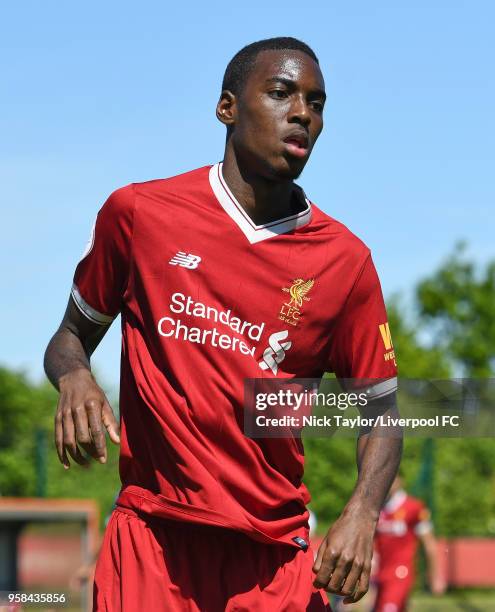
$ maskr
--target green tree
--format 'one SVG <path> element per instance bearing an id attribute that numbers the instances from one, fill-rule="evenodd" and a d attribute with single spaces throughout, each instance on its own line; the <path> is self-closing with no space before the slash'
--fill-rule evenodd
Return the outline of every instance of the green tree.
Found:
<path id="1" fill-rule="evenodd" d="M 417 289 L 417 302 L 422 321 L 432 335 L 435 345 L 439 347 L 455 366 L 460 366 L 466 377 L 488 377 L 493 375 L 495 364 L 495 260 L 484 267 L 479 267 L 465 258 L 465 246 L 460 242 L 453 252 L 434 274 L 420 282 Z"/>
<path id="2" fill-rule="evenodd" d="M 49 425 L 49 408 L 54 400 L 54 396 L 46 386 L 37 386 L 30 384 L 25 374 L 12 372 L 4 368 L 0 368 L 0 494 L 14 496 L 26 496 L 35 494 L 36 486 L 36 466 L 34 461 L 35 447 L 35 434 L 36 428 L 47 429 Z"/>
<path id="3" fill-rule="evenodd" d="M 53 440 L 53 423 L 58 394 L 48 383 L 32 384 L 23 373 L 10 371 L 5 368 L 0 368 L 0 496 L 35 496 L 37 491 L 38 466 L 36 462 L 36 448 L 37 438 L 41 435 L 46 443 L 47 450 L 46 465 L 46 496 L 51 497 L 92 498 L 97 500 L 103 513 L 107 513 L 119 488 L 118 467 L 118 449 L 107 438 L 108 460 L 106 465 L 91 463 L 89 468 L 81 468 L 71 460 L 72 467 L 66 472 L 58 460 Z"/>
<path id="4" fill-rule="evenodd" d="M 495 444 L 493 439 L 478 439 L 472 438 L 460 439 L 438 438 L 435 442 L 436 448 L 435 473 L 434 479 L 435 487 L 435 524 L 437 532 L 444 536 L 495 536 Z"/>
<path id="5" fill-rule="evenodd" d="M 452 372 L 445 351 L 435 346 L 425 347 L 418 339 L 421 328 L 421 322 L 417 321 L 410 322 L 404 313 L 405 308 L 400 297 L 395 294 L 388 303 L 387 311 L 390 329 L 397 358 L 399 376 L 403 378 L 418 379 L 424 379 L 435 378 L 440 379 L 449 377 Z"/>
<path id="6" fill-rule="evenodd" d="M 416 305 L 422 328 L 426 329 L 432 340 L 432 346 L 438 347 L 455 371 L 472 378 L 493 377 L 495 360 L 495 260 L 484 266 L 479 266 L 466 258 L 465 244 L 459 243 L 448 257 L 433 274 L 419 283 L 416 292 Z M 444 535 L 493 535 L 495 531 L 495 443 L 493 439 L 450 439 L 440 438 L 435 441 L 436 454 L 435 467 L 435 498 L 437 530 Z"/>

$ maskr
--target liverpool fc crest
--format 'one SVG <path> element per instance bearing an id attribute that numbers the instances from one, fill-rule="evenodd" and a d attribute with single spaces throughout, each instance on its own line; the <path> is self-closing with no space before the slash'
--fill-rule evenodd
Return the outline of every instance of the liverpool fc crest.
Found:
<path id="1" fill-rule="evenodd" d="M 294 280 L 292 285 L 288 288 L 284 287 L 282 290 L 290 294 L 290 300 L 282 305 L 279 315 L 279 319 L 294 326 L 298 324 L 301 314 L 301 312 L 304 301 L 308 301 L 311 299 L 307 295 L 313 286 L 314 284 L 314 279 L 306 280 L 299 278 Z"/>

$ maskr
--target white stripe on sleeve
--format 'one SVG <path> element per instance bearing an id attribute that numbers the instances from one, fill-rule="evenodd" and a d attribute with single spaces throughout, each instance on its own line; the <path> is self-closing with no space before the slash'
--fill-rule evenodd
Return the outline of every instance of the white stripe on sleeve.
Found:
<path id="1" fill-rule="evenodd" d="M 76 305 L 82 314 L 91 321 L 97 324 L 102 325 L 107 325 L 111 324 L 115 317 L 103 314 L 99 312 L 90 306 L 82 297 L 76 285 L 74 283 L 71 290 L 71 295 Z"/>

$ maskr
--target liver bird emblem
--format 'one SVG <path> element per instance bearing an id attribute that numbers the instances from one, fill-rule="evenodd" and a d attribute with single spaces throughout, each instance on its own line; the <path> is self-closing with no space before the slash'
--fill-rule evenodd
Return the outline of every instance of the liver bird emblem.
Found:
<path id="1" fill-rule="evenodd" d="M 303 304 L 303 300 L 307 300 L 306 295 L 310 290 L 314 284 L 314 278 L 306 281 L 298 277 L 293 283 L 289 290 L 291 298 L 290 304 L 296 306 L 300 308 Z"/>

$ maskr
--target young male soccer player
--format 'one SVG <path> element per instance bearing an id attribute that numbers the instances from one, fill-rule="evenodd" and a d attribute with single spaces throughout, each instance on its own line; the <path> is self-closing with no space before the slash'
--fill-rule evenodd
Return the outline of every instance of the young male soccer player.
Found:
<path id="1" fill-rule="evenodd" d="M 308 493 L 303 483 L 303 450 L 295 438 L 250 439 L 243 434 L 243 381 L 248 378 L 321 377 L 324 371 L 334 371 L 339 378 L 381 379 L 367 386 L 369 399 L 394 394 L 396 370 L 380 285 L 367 247 L 343 226 L 316 208 L 294 182 L 303 169 L 323 126 L 324 82 L 316 56 L 308 46 L 292 38 L 274 38 L 246 46 L 228 64 L 216 113 L 228 130 L 223 162 L 164 180 L 129 185 L 114 192 L 100 210 L 90 246 L 77 268 L 67 311 L 45 354 L 46 372 L 61 394 L 55 420 L 56 447 L 61 462 L 69 468 L 68 454 L 81 465 L 87 461 L 80 449 L 104 463 L 106 454 L 104 430 L 120 447 L 121 492 L 108 526 L 96 569 L 94 599 L 96 610 L 327 610 L 321 589 L 343 593 L 354 602 L 367 591 L 375 523 L 399 461 L 401 441 L 376 435 L 376 427 L 358 440 L 359 479 L 350 500 L 320 546 L 315 563 L 308 545 Z M 122 318 L 120 431 L 105 396 L 91 375 L 89 357 L 119 311 Z"/>
<path id="2" fill-rule="evenodd" d="M 378 568 L 375 578 L 377 594 L 373 610 L 377 612 L 404 612 L 407 607 L 407 602 L 415 580 L 415 557 L 419 540 L 424 548 L 427 564 L 428 583 L 433 594 L 440 595 L 445 591 L 445 583 L 439 571 L 437 546 L 429 511 L 422 501 L 411 496 L 403 489 L 401 478 L 397 476 L 393 483 L 387 500 L 380 514 L 375 537 L 375 549 Z"/>

